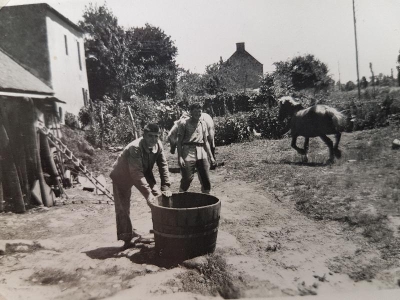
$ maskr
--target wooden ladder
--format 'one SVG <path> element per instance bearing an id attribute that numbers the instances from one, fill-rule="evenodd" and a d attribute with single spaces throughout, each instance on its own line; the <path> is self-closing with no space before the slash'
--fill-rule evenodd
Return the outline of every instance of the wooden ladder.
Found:
<path id="1" fill-rule="evenodd" d="M 76 158 L 70 149 L 66 145 L 61 142 L 61 140 L 54 136 L 50 130 L 50 129 L 42 125 L 38 129 L 44 134 L 45 134 L 51 145 L 57 148 L 67 159 L 71 160 L 74 164 L 88 179 L 95 187 L 106 195 L 110 200 L 114 201 L 112 193 L 100 182 L 96 178 L 92 176 L 92 172 L 88 171 L 85 165 L 84 166 L 80 159 Z"/>

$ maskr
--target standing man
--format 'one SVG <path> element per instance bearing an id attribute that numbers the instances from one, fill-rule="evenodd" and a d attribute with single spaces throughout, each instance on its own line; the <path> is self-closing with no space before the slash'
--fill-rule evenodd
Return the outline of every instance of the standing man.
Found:
<path id="1" fill-rule="evenodd" d="M 143 137 L 136 139 L 125 147 L 114 164 L 110 176 L 113 182 L 113 189 L 115 205 L 117 232 L 117 238 L 124 241 L 124 248 L 128 248 L 131 244 L 132 238 L 140 236 L 133 230 L 130 215 L 130 205 L 131 189 L 133 185 L 140 191 L 148 203 L 152 201 L 154 196 L 160 196 L 161 192 L 155 186 L 156 182 L 152 170 L 155 163 L 157 163 L 161 180 L 161 191 L 165 196 L 170 197 L 172 193 L 169 189 L 170 184 L 167 161 L 164 154 L 162 144 L 159 140 L 160 130 L 157 124 L 148 124 L 144 129 Z"/>
<path id="2" fill-rule="evenodd" d="M 180 191 L 184 192 L 188 190 L 193 179 L 195 170 L 197 170 L 202 188 L 202 192 L 209 194 L 211 189 L 211 185 L 209 177 L 209 173 L 210 165 L 208 161 L 208 157 L 210 158 L 211 164 L 215 165 L 215 160 L 212 154 L 208 140 L 208 134 L 207 125 L 200 119 L 202 112 L 201 104 L 195 103 L 189 106 L 190 114 L 190 119 L 184 119 L 179 123 L 178 132 L 178 140 L 177 144 L 178 154 L 178 161 L 181 168 L 181 173 L 182 177 L 180 187 Z"/>

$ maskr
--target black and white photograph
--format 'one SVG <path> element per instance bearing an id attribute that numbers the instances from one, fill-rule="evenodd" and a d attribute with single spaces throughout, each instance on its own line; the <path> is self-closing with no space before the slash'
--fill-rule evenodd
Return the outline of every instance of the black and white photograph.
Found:
<path id="1" fill-rule="evenodd" d="M 0 300 L 208 300 L 221 299 L 316 300 L 400 300 L 400 2 L 396 0 L 0 0 Z"/>

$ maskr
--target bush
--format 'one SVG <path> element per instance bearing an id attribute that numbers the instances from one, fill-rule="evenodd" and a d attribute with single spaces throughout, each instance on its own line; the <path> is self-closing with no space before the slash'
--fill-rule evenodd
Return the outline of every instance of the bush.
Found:
<path id="1" fill-rule="evenodd" d="M 82 107 L 79 112 L 78 117 L 79 120 L 83 126 L 84 127 L 90 124 L 92 120 L 92 118 L 90 112 L 90 108 L 85 106 L 86 107 Z"/>
<path id="2" fill-rule="evenodd" d="M 248 118 L 247 114 L 242 113 L 237 114 L 229 116 L 215 118 L 215 140 L 216 146 L 228 145 L 228 144 L 247 141 L 251 139 L 252 135 L 249 129 Z"/>
<path id="3" fill-rule="evenodd" d="M 203 101 L 205 110 L 209 111 L 212 115 L 217 116 L 224 116 L 228 114 L 233 114 L 239 112 L 247 112 L 251 110 L 251 102 L 249 96 L 243 93 L 219 93 L 216 95 L 212 95 L 200 97 Z"/>
<path id="4" fill-rule="evenodd" d="M 284 133 L 284 128 L 285 130 L 287 124 L 286 122 L 282 122 L 278 120 L 278 107 L 269 108 L 268 104 L 254 109 L 249 117 L 249 125 L 257 131 L 260 132 L 262 137 L 270 139 L 277 139 L 281 138 Z"/>
<path id="5" fill-rule="evenodd" d="M 66 112 L 65 117 L 65 125 L 66 125 L 72 129 L 78 129 L 80 128 L 78 118 L 74 115 L 68 112 Z"/>
<path id="6" fill-rule="evenodd" d="M 139 134 L 141 129 L 150 122 L 158 122 L 158 116 L 157 107 L 154 101 L 146 98 L 136 98 L 128 102 L 116 101 L 106 97 L 101 101 L 94 102 L 92 106 L 93 111 L 86 107 L 82 109 L 79 114 L 80 120 L 84 126 L 90 125 L 90 127 L 86 132 L 86 137 L 89 142 L 96 147 L 101 146 L 105 144 L 110 145 L 124 145 L 130 142 L 134 139 L 133 128 L 128 108 L 130 108 L 135 122 L 135 126 Z"/>

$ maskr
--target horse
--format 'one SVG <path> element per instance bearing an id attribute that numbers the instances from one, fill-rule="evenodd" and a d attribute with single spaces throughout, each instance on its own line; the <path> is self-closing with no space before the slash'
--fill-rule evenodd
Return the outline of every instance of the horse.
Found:
<path id="1" fill-rule="evenodd" d="M 304 109 L 302 105 L 293 98 L 294 97 L 286 96 L 278 99 L 279 107 L 279 114 L 278 118 L 282 121 L 286 118 L 290 118 L 289 126 L 290 126 L 292 138 L 291 147 L 295 149 L 299 154 L 304 155 L 303 160 L 307 162 L 307 155 L 309 144 L 309 138 L 314 137 L 320 137 L 329 148 L 329 156 L 328 163 L 334 163 L 334 157 L 341 158 L 341 152 L 338 148 L 341 136 L 341 132 L 344 130 L 346 121 L 345 116 L 334 108 L 324 105 L 315 105 L 308 108 Z M 303 149 L 297 147 L 296 143 L 298 136 L 303 136 L 305 139 Z M 335 145 L 327 135 L 334 134 L 335 136 Z"/>
<path id="2" fill-rule="evenodd" d="M 208 140 L 214 158 L 215 160 L 215 127 L 214 122 L 212 118 L 209 114 L 205 113 L 202 113 L 200 119 L 204 121 L 207 127 L 208 135 Z M 178 136 L 178 128 L 181 121 L 189 118 L 189 115 L 184 113 L 179 120 L 175 121 L 173 126 L 169 132 L 168 135 L 167 139 L 170 144 L 170 150 L 171 154 L 174 154 L 177 146 Z"/>

